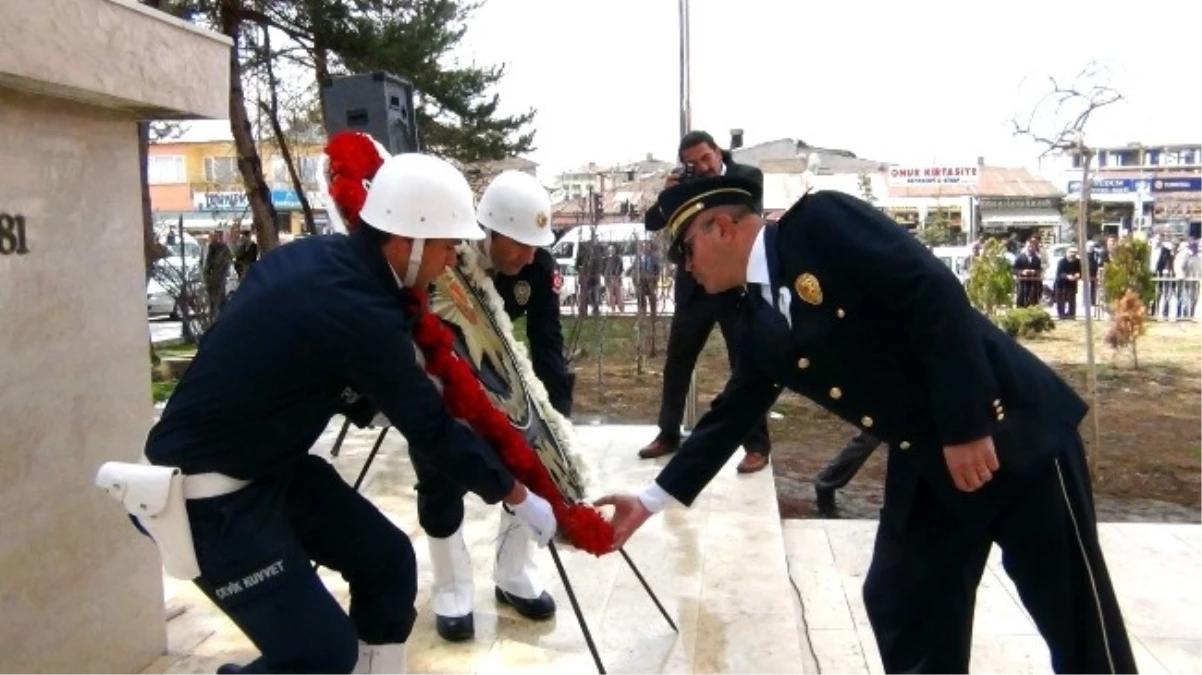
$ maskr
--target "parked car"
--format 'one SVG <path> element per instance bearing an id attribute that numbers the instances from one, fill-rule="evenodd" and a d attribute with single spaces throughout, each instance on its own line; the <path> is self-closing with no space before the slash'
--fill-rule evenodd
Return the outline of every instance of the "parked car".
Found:
<path id="1" fill-rule="evenodd" d="M 205 293 L 201 269 L 201 260 L 197 257 L 187 257 L 171 256 L 155 262 L 147 286 L 147 305 L 149 318 L 167 316 L 174 320 L 180 319 L 179 297 L 185 292 L 197 294 Z M 238 277 L 231 264 L 226 283 L 226 298 L 232 296 L 239 284 Z"/>

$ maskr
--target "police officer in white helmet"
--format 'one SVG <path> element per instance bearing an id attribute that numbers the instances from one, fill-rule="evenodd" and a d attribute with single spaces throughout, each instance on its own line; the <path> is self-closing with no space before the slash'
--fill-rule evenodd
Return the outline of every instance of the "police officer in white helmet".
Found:
<path id="1" fill-rule="evenodd" d="M 405 672 L 405 643 L 415 621 L 416 567 L 411 540 L 319 457 L 309 454 L 349 390 L 372 401 L 405 436 L 415 451 L 445 476 L 491 503 L 504 502 L 540 544 L 551 539 L 557 526 L 549 505 L 512 478 L 488 443 L 451 417 L 438 390 L 418 363 L 404 311 L 402 288 L 423 288 L 452 261 L 457 243 L 484 237 L 475 220 L 472 194 L 464 177 L 448 163 L 429 156 L 406 154 L 386 159 L 372 178 L 354 234 L 310 237 L 271 251 L 253 267 L 220 319 L 206 335 L 193 361 L 148 437 L 145 454 L 152 466 L 177 468 L 184 476 L 179 514 L 191 533 L 184 546 L 170 536 L 155 536 L 169 572 L 193 581 L 254 643 L 262 655 L 247 666 L 223 666 L 220 672 Z M 103 483 L 125 497 L 153 487 L 137 465 L 105 465 Z M 311 560 L 341 573 L 351 586 L 349 617 L 317 578 Z M 163 528 L 162 519 L 140 518 L 146 528 Z"/>
<path id="2" fill-rule="evenodd" d="M 534 176 L 519 171 L 505 171 L 488 185 L 477 208 L 477 219 L 487 234 L 474 242 L 479 266 L 490 275 L 511 319 L 527 316 L 527 332 L 534 373 L 546 388 L 552 406 L 565 417 L 571 414 L 573 379 L 564 360 L 558 296 L 561 281 L 553 257 L 543 247 L 555 241 L 550 226 L 551 206 L 548 194 Z M 472 564 L 462 535 L 464 489 L 428 459 L 434 453 L 419 453 L 412 456 L 418 479 L 418 519 L 427 534 L 434 577 L 432 600 L 438 634 L 447 641 L 461 641 L 474 637 Z M 494 597 L 530 620 L 547 620 L 554 616 L 556 604 L 545 588 L 532 556 L 535 550 L 530 530 L 519 525 L 506 508 L 500 515 L 500 530 L 495 541 L 494 574 Z"/>

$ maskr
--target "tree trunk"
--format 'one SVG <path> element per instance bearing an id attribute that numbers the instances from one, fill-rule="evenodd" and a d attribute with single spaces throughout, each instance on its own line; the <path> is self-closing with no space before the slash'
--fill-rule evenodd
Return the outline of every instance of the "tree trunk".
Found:
<path id="1" fill-rule="evenodd" d="M 269 30 L 264 30 L 263 49 L 266 59 L 266 69 L 268 77 L 269 97 L 269 106 L 264 106 L 260 100 L 260 107 L 264 108 L 274 133 L 279 150 L 284 160 L 294 188 L 301 205 L 305 223 L 305 234 L 317 234 L 311 207 L 303 189 L 303 185 L 295 166 L 290 148 L 285 138 L 279 119 L 279 111 L 277 87 L 277 82 L 272 64 L 270 34 Z"/>
<path id="2" fill-rule="evenodd" d="M 271 200 L 270 189 L 263 175 L 262 164 L 256 145 L 246 107 L 241 78 L 241 68 L 238 49 L 240 29 L 240 21 L 238 17 L 239 0 L 222 0 L 219 9 L 219 20 L 222 32 L 233 40 L 234 46 L 230 54 L 230 118 L 231 130 L 238 153 L 238 167 L 244 183 L 253 220 L 260 255 L 265 255 L 278 245 L 275 212 Z"/>
<path id="3" fill-rule="evenodd" d="M 315 41 L 314 50 L 314 57 L 315 71 L 318 88 L 318 100 L 321 114 L 322 124 L 326 125 L 326 105 L 324 95 L 324 83 L 330 76 L 328 62 L 328 56 L 324 47 Z"/>

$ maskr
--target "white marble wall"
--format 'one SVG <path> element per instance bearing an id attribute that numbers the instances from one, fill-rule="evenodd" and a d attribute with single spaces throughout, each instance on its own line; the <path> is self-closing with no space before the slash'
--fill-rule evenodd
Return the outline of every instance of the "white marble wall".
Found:
<path id="1" fill-rule="evenodd" d="M 0 93 L 5 86 L 67 97 L 98 105 L 118 107 L 151 118 L 186 117 L 228 117 L 229 40 L 129 0 L 2 0 L 0 27 Z"/>
<path id="2" fill-rule="evenodd" d="M 29 254 L 0 256 L 0 545 L 0 602 L 4 615 L 0 637 L 0 671 L 94 672 L 137 668 L 153 660 L 165 645 L 158 562 L 150 545 L 129 525 L 118 505 L 92 484 L 96 468 L 107 459 L 136 460 L 152 417 L 141 252 L 139 181 L 135 122 L 114 115 L 98 116 L 95 108 L 5 91 L 0 119 L 0 212 L 25 216 Z"/>
<path id="3" fill-rule="evenodd" d="M 224 117 L 228 98 L 228 40 L 186 26 L 124 0 L 4 0 L 0 25 L 0 229 L 18 214 L 24 218 L 27 253 L 17 255 L 0 231 L 0 268 L 0 672 L 139 672 L 166 648 L 161 570 L 153 545 L 133 528 L 120 507 L 93 484 L 97 468 L 108 459 L 138 460 L 152 418 L 146 321 L 136 123 L 138 117 Z"/>

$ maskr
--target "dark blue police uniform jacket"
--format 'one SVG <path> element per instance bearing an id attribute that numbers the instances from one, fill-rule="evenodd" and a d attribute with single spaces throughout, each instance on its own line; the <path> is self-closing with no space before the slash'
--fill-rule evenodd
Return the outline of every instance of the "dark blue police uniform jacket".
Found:
<path id="1" fill-rule="evenodd" d="M 549 250 L 538 248 L 532 262 L 514 275 L 496 274 L 492 281 L 504 303 L 506 312 L 512 321 L 526 315 L 527 337 L 534 373 L 546 389 L 551 406 L 564 416 L 570 417 L 573 403 L 573 377 L 569 371 L 563 352 L 563 338 L 555 261 Z"/>
<path id="2" fill-rule="evenodd" d="M 345 408 L 347 391 L 358 392 L 375 403 L 404 435 L 415 453 L 430 447 L 429 460 L 449 479 L 494 504 L 512 489 L 513 480 L 492 448 L 451 417 L 439 393 L 416 361 L 410 326 L 403 312 L 402 292 L 380 249 L 367 233 L 312 237 L 279 248 L 256 263 L 219 318 L 203 338 L 195 358 L 169 400 L 159 422 L 150 430 L 145 453 L 151 463 L 178 467 L 188 474 L 215 472 L 250 481 L 280 471 L 308 453 L 335 414 Z"/>
<path id="3" fill-rule="evenodd" d="M 785 386 L 805 396 L 841 418 L 891 445 L 884 517 L 903 527 L 919 482 L 927 485 L 966 522 L 985 523 L 1030 469 L 1052 462 L 1088 410 L 1084 402 L 1054 371 L 972 308 L 958 279 L 914 237 L 868 203 L 838 192 L 818 192 L 802 199 L 774 226 L 765 226 L 765 247 L 774 298 L 787 291 L 791 323 L 754 291 L 743 299 L 741 326 L 745 334 L 736 369 L 717 406 L 703 417 L 689 439 L 656 479 L 662 489 L 688 505 L 721 468 L 756 419 L 765 413 Z M 946 465 L 942 447 L 967 442 L 992 435 L 1001 467 L 995 478 L 978 491 L 966 493 L 956 490 Z"/>

